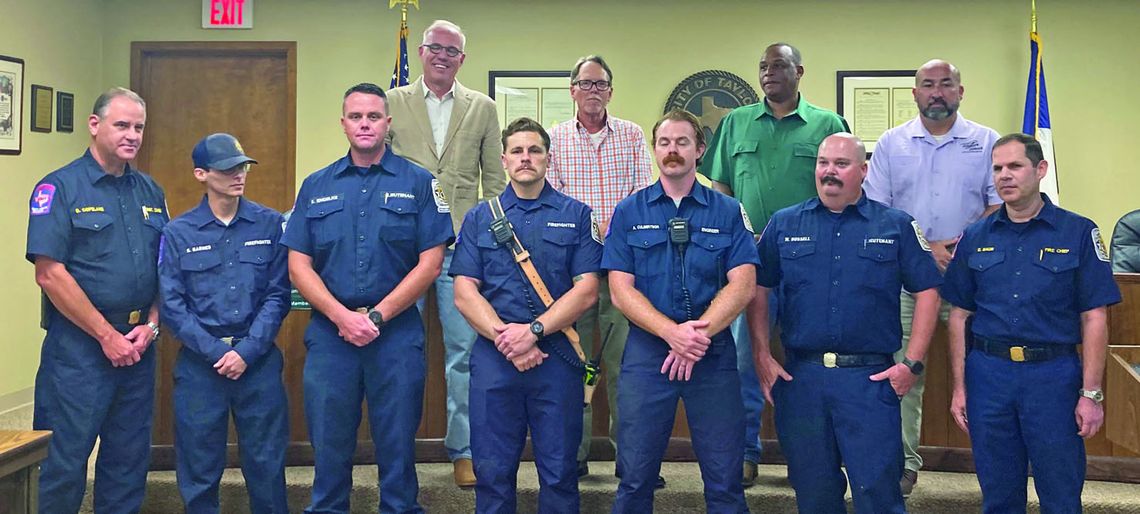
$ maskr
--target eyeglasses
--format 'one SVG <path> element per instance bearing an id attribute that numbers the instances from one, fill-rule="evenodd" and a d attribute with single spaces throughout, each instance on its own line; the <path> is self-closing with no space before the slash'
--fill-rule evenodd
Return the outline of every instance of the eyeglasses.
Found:
<path id="1" fill-rule="evenodd" d="M 583 90 L 588 90 L 595 89 L 600 92 L 604 92 L 610 90 L 612 84 L 608 81 L 602 80 L 579 80 L 572 83 L 574 85 Z"/>
<path id="2" fill-rule="evenodd" d="M 432 54 L 438 54 L 442 51 L 445 51 L 448 56 L 455 57 L 463 53 L 461 49 L 451 46 L 444 47 L 443 45 L 436 43 L 426 45 L 421 45 L 421 48 L 426 48 L 430 50 Z"/>
<path id="3" fill-rule="evenodd" d="M 229 176 L 233 176 L 238 174 L 247 173 L 251 170 L 251 163 L 246 162 L 229 169 L 223 170 L 212 170 L 224 175 Z"/>

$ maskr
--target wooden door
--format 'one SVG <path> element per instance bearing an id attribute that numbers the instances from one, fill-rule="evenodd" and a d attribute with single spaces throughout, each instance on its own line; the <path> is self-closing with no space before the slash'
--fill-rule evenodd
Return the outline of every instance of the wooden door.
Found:
<path id="1" fill-rule="evenodd" d="M 229 132 L 238 138 L 247 154 L 259 161 L 247 178 L 246 197 L 283 212 L 293 205 L 295 186 L 296 43 L 290 42 L 137 42 L 132 44 L 131 87 L 147 101 L 147 119 L 144 142 L 136 164 L 151 175 L 166 191 L 169 212 L 173 218 L 198 205 L 205 191 L 192 175 L 191 149 L 202 137 L 215 132 Z M 173 433 L 172 374 L 179 343 L 166 331 L 157 345 L 159 362 L 157 368 L 153 468 L 173 469 Z M 308 313 L 295 312 L 290 314 L 277 341 L 286 355 L 286 378 L 290 404 L 290 423 L 293 440 L 307 441 L 301 406 L 301 364 L 303 360 L 302 336 Z"/>

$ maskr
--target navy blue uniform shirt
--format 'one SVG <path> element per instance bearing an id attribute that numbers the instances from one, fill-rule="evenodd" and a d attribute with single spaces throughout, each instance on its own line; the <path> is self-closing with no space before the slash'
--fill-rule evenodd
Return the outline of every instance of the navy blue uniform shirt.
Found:
<path id="1" fill-rule="evenodd" d="M 1004 205 L 994 213 L 968 227 L 961 238 L 947 272 L 941 295 L 956 307 L 975 312 L 972 330 L 974 334 L 990 339 L 1035 344 L 1081 344 L 1080 315 L 1084 311 L 1121 302 L 1121 295 L 1112 275 L 1108 257 L 1096 226 L 1091 220 L 1055 206 L 1043 193 L 1045 204 L 1037 216 L 1025 223 L 1013 223 L 1007 216 Z"/>
<path id="2" fill-rule="evenodd" d="M 250 366 L 269 350 L 289 309 L 290 299 L 287 266 L 287 250 L 279 244 L 284 218 L 278 212 L 244 198 L 240 199 L 238 210 L 228 226 L 216 219 L 205 196 L 198 206 L 167 224 L 163 232 L 163 244 L 160 257 L 161 319 L 183 343 L 185 348 L 212 364 L 232 349 Z M 233 348 L 219 339 L 226 336 L 242 338 Z"/>
<path id="3" fill-rule="evenodd" d="M 716 295 L 727 283 L 727 272 L 739 266 L 759 263 L 750 229 L 745 226 L 742 208 L 736 200 L 695 182 L 689 194 L 683 197 L 679 207 L 667 196 L 660 180 L 622 200 L 616 208 L 606 238 L 601 268 L 633 274 L 635 286 L 659 312 L 678 323 L 691 319 L 699 319 Z M 677 247 L 671 242 L 668 230 L 668 221 L 675 217 L 688 219 L 690 241 L 685 247 L 683 267 Z M 653 347 L 654 357 L 665 358 L 669 346 L 661 344 Z M 631 324 L 631 335 L 636 338 L 648 335 L 639 327 Z M 714 336 L 714 343 L 726 337 L 730 338 L 729 330 L 725 330 Z M 684 288 L 689 291 L 687 302 Z"/>
<path id="4" fill-rule="evenodd" d="M 537 271 L 553 297 L 558 300 L 573 287 L 573 277 L 600 270 L 602 247 L 595 239 L 590 207 L 555 190 L 546 183 L 538 198 L 532 201 L 521 201 L 510 184 L 499 197 L 504 211 L 520 243 L 530 254 Z M 487 202 L 482 202 L 465 215 L 449 271 L 450 276 L 466 276 L 480 281 L 480 292 L 503 321 L 509 323 L 528 323 L 547 310 L 516 262 L 510 249 L 498 244 L 490 229 L 493 218 Z"/>
<path id="5" fill-rule="evenodd" d="M 287 248 L 312 256 L 314 269 L 334 297 L 348 308 L 371 307 L 379 303 L 418 264 L 420 252 L 441 245 L 448 245 L 455 239 L 448 206 L 442 197 L 433 194 L 437 187 L 431 174 L 423 168 L 395 154 L 387 147 L 379 164 L 364 168 L 354 166 L 348 155 L 309 176 L 302 185 L 282 241 Z"/>
<path id="6" fill-rule="evenodd" d="M 785 347 L 796 350 L 892 354 L 901 347 L 900 288 L 916 292 L 940 286 L 942 280 L 917 222 L 903 211 L 887 207 L 862 195 L 854 205 L 847 206 L 841 213 L 832 213 L 817 197 L 778 211 L 770 221 L 757 244 L 761 261 L 757 276 L 757 283 L 768 288 L 781 287 L 781 315 L 782 341 Z"/>
<path id="7" fill-rule="evenodd" d="M 82 157 L 49 174 L 37 184 L 31 196 L 26 253 L 26 258 L 34 263 L 36 256 L 45 256 L 63 264 L 96 308 L 102 312 L 120 314 L 150 306 L 156 299 L 158 291 L 157 265 L 160 234 L 169 219 L 163 191 L 152 178 L 128 165 L 121 177 L 106 174 L 88 150 Z"/>

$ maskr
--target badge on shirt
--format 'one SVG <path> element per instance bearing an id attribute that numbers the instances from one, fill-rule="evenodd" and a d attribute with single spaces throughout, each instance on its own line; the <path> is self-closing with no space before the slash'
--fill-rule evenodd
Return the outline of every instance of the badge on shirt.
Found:
<path id="1" fill-rule="evenodd" d="M 1094 227 L 1091 231 L 1091 236 L 1097 256 L 1101 261 L 1108 262 L 1110 261 L 1107 250 L 1104 244 L 1098 227 Z"/>
<path id="2" fill-rule="evenodd" d="M 441 184 L 438 179 L 432 179 L 431 185 L 433 196 L 437 209 L 437 213 L 450 213 L 450 208 Z"/>
<path id="3" fill-rule="evenodd" d="M 918 241 L 923 250 L 927 252 L 931 252 L 931 248 L 928 242 L 924 236 L 923 232 L 916 220 L 912 220 L 911 225 Z"/>
<path id="4" fill-rule="evenodd" d="M 751 234 L 754 230 L 749 217 L 743 205 L 744 204 L 740 204 L 740 208 L 743 222 L 745 227 Z"/>
<path id="5" fill-rule="evenodd" d="M 600 227 L 598 222 L 596 213 L 591 213 L 591 236 L 594 240 L 600 244 L 605 244 L 600 233 Z"/>
<path id="6" fill-rule="evenodd" d="M 49 214 L 56 190 L 54 185 L 46 183 L 42 183 L 35 188 L 30 203 L 30 215 L 36 216 Z"/>

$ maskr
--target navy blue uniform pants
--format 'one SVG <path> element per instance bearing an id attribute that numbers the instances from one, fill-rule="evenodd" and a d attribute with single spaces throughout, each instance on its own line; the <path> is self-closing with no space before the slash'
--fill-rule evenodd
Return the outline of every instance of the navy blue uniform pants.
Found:
<path id="1" fill-rule="evenodd" d="M 866 367 L 828 368 L 818 363 L 790 360 L 785 368 L 793 377 L 792 381 L 777 380 L 772 391 L 775 407 L 775 423 L 781 448 L 788 462 L 788 475 L 795 492 L 799 512 L 818 514 L 843 514 L 847 512 L 844 498 L 849 479 L 856 512 L 871 514 L 906 513 L 899 483 L 904 465 L 901 430 L 900 400 L 888 381 L 874 382 L 868 377 L 883 370 L 886 366 Z M 847 477 L 841 469 L 841 464 L 846 466 Z"/>
<path id="2" fill-rule="evenodd" d="M 249 496 L 250 511 L 256 513 L 288 513 L 284 472 L 286 447 L 288 442 L 287 401 L 282 379 L 283 359 L 278 347 L 274 346 L 235 381 L 218 374 L 211 364 L 196 355 L 181 350 L 174 371 L 175 441 L 177 480 L 187 514 L 219 513 L 219 483 L 225 467 L 229 417 L 232 411 L 238 439 L 242 470 Z"/>
<path id="3" fill-rule="evenodd" d="M 419 312 L 411 307 L 383 327 L 378 338 L 363 347 L 357 347 L 345 341 L 338 335 L 336 326 L 321 314 L 314 313 L 305 335 L 307 354 L 304 366 L 304 405 L 315 461 L 312 502 L 305 513 L 345 513 L 349 511 L 349 498 L 352 486 L 353 455 L 357 445 L 357 433 L 362 417 L 361 401 L 366 401 L 375 459 L 378 467 L 380 492 L 379 511 L 383 513 L 424 512 L 417 502 L 418 486 L 415 465 L 415 434 L 421 419 L 426 360 L 423 351 L 424 332 Z"/>
<path id="4" fill-rule="evenodd" d="M 655 485 L 674 424 L 678 401 L 683 399 L 692 441 L 704 484 L 704 496 L 708 514 L 748 512 L 740 479 L 743 462 L 744 419 L 739 373 L 736 364 L 736 354 L 732 345 L 720 345 L 696 363 L 690 381 L 669 381 L 668 376 L 659 372 L 662 362 L 631 363 L 631 351 L 635 355 L 641 352 L 637 345 L 666 344 L 658 340 L 634 340 L 627 343 L 618 393 L 619 410 L 622 414 L 618 434 L 618 467 L 622 469 L 622 477 L 612 509 L 613 513 L 643 514 L 652 512 Z"/>
<path id="5" fill-rule="evenodd" d="M 967 356 L 965 374 L 967 393 L 967 415 L 976 469 L 983 495 L 984 513 L 1026 512 L 1028 465 L 1032 465 L 1036 490 L 1043 513 L 1077 513 L 1082 511 L 1080 500 L 1086 469 L 1085 443 L 1079 436 L 1074 414 L 1082 382 L 1081 364 L 1075 354 L 1040 362 L 1016 362 L 972 350 Z"/>
<path id="6" fill-rule="evenodd" d="M 564 356 L 577 358 L 565 338 L 558 333 L 553 340 L 541 342 L 540 348 L 550 356 L 537 367 L 521 373 L 494 347 L 494 343 L 480 336 L 475 342 L 471 359 L 470 407 L 472 431 L 471 445 L 476 477 L 476 513 L 517 513 L 516 494 L 517 471 L 529 428 L 540 486 L 537 513 L 578 513 L 579 497 L 576 454 L 582 431 L 583 387 L 581 370 L 575 369 L 550 347 L 556 344 Z"/>
<path id="7" fill-rule="evenodd" d="M 37 430 L 53 430 L 47 457 L 41 467 L 38 498 L 40 513 L 73 513 L 80 509 L 87 481 L 87 462 L 98 436 L 101 447 L 96 462 L 94 492 L 94 512 L 134 513 L 140 510 L 144 495 L 149 461 L 154 398 L 155 347 L 149 348 L 137 364 L 116 369 L 104 355 L 100 344 L 58 313 L 49 327 L 41 352 L 41 363 L 36 378 L 33 428 Z M 115 326 L 125 334 L 132 327 Z"/>

